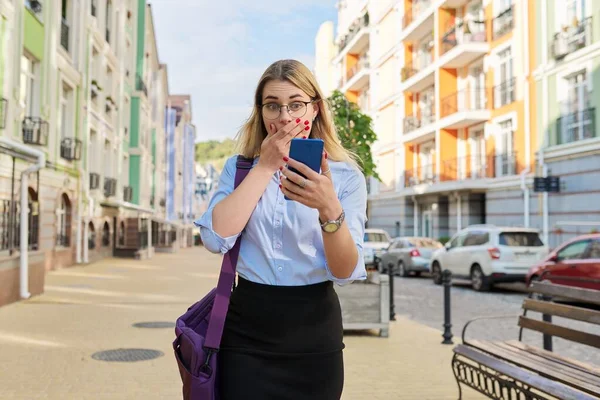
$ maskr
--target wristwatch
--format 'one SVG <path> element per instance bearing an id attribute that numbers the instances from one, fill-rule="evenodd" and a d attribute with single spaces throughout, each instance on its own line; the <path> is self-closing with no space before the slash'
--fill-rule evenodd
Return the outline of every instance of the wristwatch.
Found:
<path id="1" fill-rule="evenodd" d="M 329 233 L 333 233 L 335 232 L 340 228 L 345 217 L 345 213 L 342 209 L 342 212 L 339 218 L 335 220 L 330 220 L 323 222 L 322 222 L 319 217 L 319 222 L 321 225 L 321 229 L 325 232 Z"/>

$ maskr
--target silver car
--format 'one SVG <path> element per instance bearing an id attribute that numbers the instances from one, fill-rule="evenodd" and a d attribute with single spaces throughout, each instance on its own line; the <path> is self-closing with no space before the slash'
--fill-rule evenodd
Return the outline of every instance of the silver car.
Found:
<path id="1" fill-rule="evenodd" d="M 388 268 L 392 268 L 393 273 L 404 277 L 409 276 L 412 271 L 418 276 L 423 272 L 429 272 L 430 259 L 434 251 L 444 247 L 441 243 L 433 239 L 425 237 L 398 237 L 392 242 L 386 251 L 382 254 L 379 269 L 383 273 L 387 273 Z"/>

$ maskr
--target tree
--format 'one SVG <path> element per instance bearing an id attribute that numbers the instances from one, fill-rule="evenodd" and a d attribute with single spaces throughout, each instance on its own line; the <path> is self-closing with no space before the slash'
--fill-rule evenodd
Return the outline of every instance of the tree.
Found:
<path id="1" fill-rule="evenodd" d="M 357 154 L 359 165 L 361 166 L 366 177 L 372 177 L 381 180 L 376 171 L 376 167 L 373 161 L 371 150 L 371 145 L 376 141 L 377 137 L 372 128 L 372 118 L 362 112 L 357 104 L 348 101 L 342 92 L 335 90 L 328 99 L 333 113 L 334 123 L 343 146 L 347 149 Z"/>

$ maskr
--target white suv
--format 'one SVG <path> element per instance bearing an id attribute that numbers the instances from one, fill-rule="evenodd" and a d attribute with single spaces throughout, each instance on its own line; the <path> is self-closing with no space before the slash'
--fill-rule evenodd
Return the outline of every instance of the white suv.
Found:
<path id="1" fill-rule="evenodd" d="M 441 274 L 443 270 L 449 270 L 453 277 L 470 279 L 473 289 L 480 291 L 489 290 L 494 283 L 507 282 L 524 282 L 529 269 L 548 254 L 549 249 L 541 240 L 538 230 L 529 228 L 499 227 L 492 225 L 472 225 L 453 236 L 445 246 L 434 253 L 431 260 L 431 270 L 433 279 L 436 284 L 441 284 Z"/>

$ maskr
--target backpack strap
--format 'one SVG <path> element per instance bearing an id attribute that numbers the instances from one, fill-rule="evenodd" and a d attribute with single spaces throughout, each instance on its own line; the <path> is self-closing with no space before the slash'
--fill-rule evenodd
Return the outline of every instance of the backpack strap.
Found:
<path id="1" fill-rule="evenodd" d="M 219 278 L 214 302 L 208 326 L 205 344 L 204 347 L 210 352 L 218 352 L 223 331 L 233 285 L 235 280 L 236 268 L 239 254 L 241 239 L 241 234 L 237 239 L 233 247 L 224 255 Z M 236 163 L 236 171 L 234 185 L 234 191 L 248 174 L 252 166 L 254 158 L 245 158 L 239 154 Z"/>

